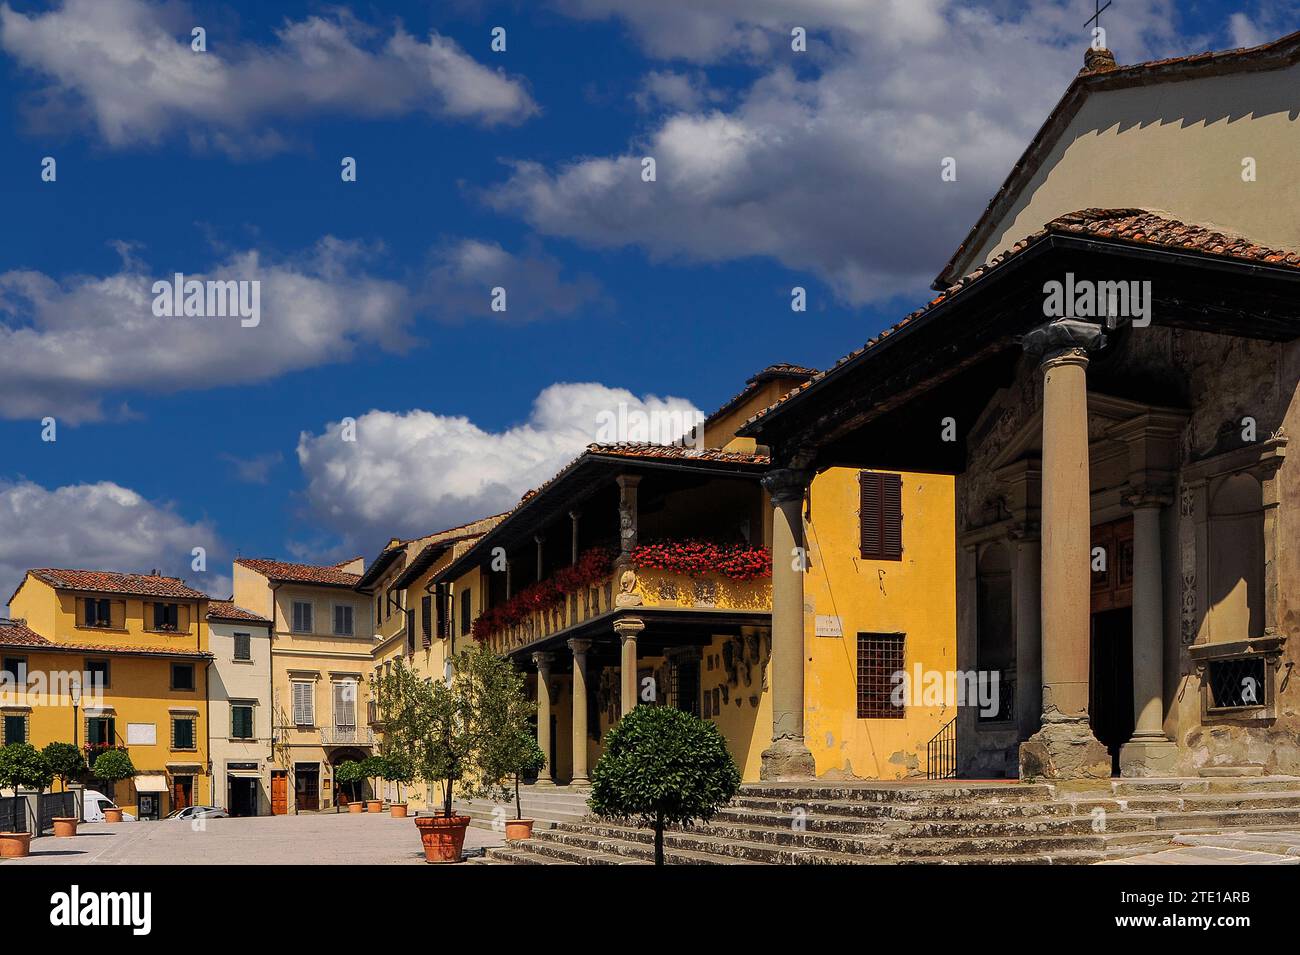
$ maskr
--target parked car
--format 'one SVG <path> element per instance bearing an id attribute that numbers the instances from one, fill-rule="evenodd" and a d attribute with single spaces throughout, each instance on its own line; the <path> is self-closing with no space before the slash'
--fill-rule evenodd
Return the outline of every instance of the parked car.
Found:
<path id="1" fill-rule="evenodd" d="M 175 810 L 168 814 L 167 819 L 174 819 L 187 820 L 197 818 L 229 818 L 228 812 L 222 808 L 211 806 L 193 805 L 181 809 Z"/>
<path id="2" fill-rule="evenodd" d="M 83 822 L 101 822 L 105 821 L 104 808 L 113 809 L 117 808 L 113 801 L 97 791 L 88 790 L 84 791 Z M 123 812 L 122 817 L 123 821 L 130 822 L 136 821 L 136 817 L 129 813 Z"/>

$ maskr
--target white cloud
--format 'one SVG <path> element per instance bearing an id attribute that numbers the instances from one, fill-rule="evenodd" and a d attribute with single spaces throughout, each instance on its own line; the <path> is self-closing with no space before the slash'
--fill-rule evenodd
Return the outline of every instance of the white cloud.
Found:
<path id="1" fill-rule="evenodd" d="M 284 22 L 270 44 L 262 45 L 209 31 L 207 52 L 192 51 L 189 34 L 196 21 L 181 8 L 135 0 L 67 0 L 51 11 L 26 15 L 0 4 L 0 49 L 50 82 L 28 104 L 36 121 L 47 122 L 53 116 L 91 124 L 113 148 L 155 142 L 183 133 L 197 146 L 214 146 L 230 153 L 265 152 L 285 145 L 277 126 L 315 114 L 335 114 L 379 119 L 421 113 L 444 119 L 477 121 L 486 125 L 521 122 L 538 109 L 522 82 L 472 60 L 455 42 L 434 32 L 424 42 L 396 26 L 390 34 L 364 24 L 345 12 Z"/>
<path id="2" fill-rule="evenodd" d="M 647 112 L 659 109 L 682 111 L 695 111 L 707 105 L 722 103 L 726 97 L 724 92 L 712 87 L 703 71 L 697 70 L 689 73 L 671 70 L 653 70 L 646 74 L 633 98 L 639 108 Z"/>
<path id="3" fill-rule="evenodd" d="M 227 453 L 219 454 L 220 458 L 230 464 L 237 480 L 244 483 L 265 485 L 269 483 L 271 472 L 283 462 L 284 456 L 279 450 L 246 457 L 241 457 Z"/>
<path id="4" fill-rule="evenodd" d="M 764 0 L 742 5 L 715 0 L 566 0 L 563 8 L 577 17 L 621 16 L 650 53 L 707 62 L 740 58 L 758 74 L 725 110 L 702 101 L 686 111 L 676 104 L 641 136 L 614 153 L 576 158 L 556 166 L 517 161 L 506 181 L 486 193 L 491 207 L 520 216 L 538 231 L 601 247 L 638 246 L 654 259 L 719 262 L 759 256 L 820 277 L 849 304 L 877 301 L 929 284 L 1079 68 L 1088 39 L 1074 3 L 976 4 L 951 0 L 899 0 L 869 5 L 843 0 L 813 0 L 791 15 L 788 3 Z M 1109 41 L 1124 63 L 1166 53 L 1175 36 L 1170 0 L 1132 0 L 1110 29 Z M 809 52 L 794 55 L 788 45 L 792 20 L 809 28 Z M 958 160 L 958 182 L 940 181 L 941 160 L 950 155 Z M 643 156 L 655 156 L 658 182 L 641 182 Z"/>
<path id="5" fill-rule="evenodd" d="M 188 522 L 169 506 L 150 502 L 134 491 L 111 482 L 86 483 L 50 488 L 22 480 L 0 482 L 0 599 L 7 600 L 29 567 L 53 567 L 145 573 L 155 570 L 188 580 L 189 585 L 218 597 L 230 596 L 230 578 L 217 532 L 208 521 Z M 208 573 L 198 573 L 190 569 L 194 547 L 206 548 Z"/>
<path id="6" fill-rule="evenodd" d="M 261 321 L 257 327 L 244 328 L 238 318 L 154 317 L 152 283 L 172 279 L 172 274 L 147 274 L 128 249 L 120 272 L 103 276 L 76 275 L 59 281 L 35 270 L 0 273 L 0 414 L 11 418 L 53 416 L 73 422 L 104 417 L 102 401 L 106 392 L 121 391 L 164 393 L 262 381 L 287 372 L 347 359 L 359 343 L 370 342 L 394 351 L 409 344 L 409 294 L 399 283 L 366 275 L 362 267 L 376 256 L 376 249 L 328 237 L 299 257 L 274 261 L 257 250 L 236 251 L 205 272 L 185 273 L 186 279 L 253 280 L 261 282 Z"/>
<path id="7" fill-rule="evenodd" d="M 631 411 L 689 414 L 697 411 L 686 399 L 634 395 L 629 391 L 593 383 L 558 383 L 541 391 L 524 422 L 500 431 L 487 431 L 466 418 L 418 410 L 402 413 L 374 410 L 356 419 L 356 442 L 342 441 L 339 423 L 328 424 L 320 434 L 301 433 L 296 452 L 307 482 L 305 496 L 313 516 L 323 525 L 346 539 L 342 551 L 368 548 L 392 535 L 416 536 L 510 509 L 527 489 L 538 487 L 600 436 L 600 412 L 616 412 L 621 402 Z"/>

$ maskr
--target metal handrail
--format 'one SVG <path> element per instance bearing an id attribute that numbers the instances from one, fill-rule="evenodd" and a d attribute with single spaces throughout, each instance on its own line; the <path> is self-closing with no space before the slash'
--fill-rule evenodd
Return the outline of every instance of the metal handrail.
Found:
<path id="1" fill-rule="evenodd" d="M 946 724 L 927 743 L 927 779 L 948 779 L 957 777 L 957 751 L 956 716 Z"/>

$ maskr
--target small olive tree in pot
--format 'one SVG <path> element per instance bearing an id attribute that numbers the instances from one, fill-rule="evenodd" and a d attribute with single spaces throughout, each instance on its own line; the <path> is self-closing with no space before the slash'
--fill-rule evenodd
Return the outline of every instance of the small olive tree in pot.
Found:
<path id="1" fill-rule="evenodd" d="M 80 783 L 87 773 L 87 766 L 83 752 L 76 746 L 68 742 L 51 741 L 41 751 L 53 775 L 60 780 L 63 793 L 69 793 L 71 783 Z M 63 837 L 75 836 L 79 819 L 74 795 L 72 816 L 54 817 L 53 822 L 55 835 Z"/>
<path id="2" fill-rule="evenodd" d="M 114 785 L 119 781 L 133 777 L 137 773 L 126 750 L 108 749 L 98 755 L 95 759 L 91 772 L 93 777 L 105 783 L 111 792 Z M 122 821 L 122 810 L 118 808 L 104 810 L 105 822 L 118 823 Z"/>
<path id="3" fill-rule="evenodd" d="M 17 811 L 21 798 L 19 788 L 24 787 L 42 791 L 54 780 L 48 763 L 39 750 L 27 743 L 14 743 L 0 748 L 0 788 L 11 788 L 14 792 L 14 819 L 17 820 Z M 0 857 L 23 857 L 29 854 L 31 832 L 17 831 L 0 833 Z"/>
<path id="4" fill-rule="evenodd" d="M 605 749 L 593 771 L 589 806 L 596 815 L 616 819 L 630 819 L 655 829 L 655 865 L 664 865 L 663 831 L 666 825 L 688 825 L 697 821 L 707 821 L 739 792 L 740 774 L 729 753 L 725 741 L 713 723 L 672 707 L 640 705 L 624 716 L 607 735 Z"/>
<path id="5" fill-rule="evenodd" d="M 364 802 L 357 798 L 356 789 L 357 784 L 365 779 L 365 773 L 360 762 L 353 760 L 347 760 L 338 765 L 334 774 L 336 787 L 346 788 L 349 812 L 359 813 L 365 810 Z"/>
<path id="6" fill-rule="evenodd" d="M 369 755 L 359 763 L 362 776 L 371 785 L 371 795 L 366 801 L 367 812 L 378 813 L 382 810 L 382 798 L 378 781 L 383 776 L 385 759 L 379 755 Z"/>
<path id="7" fill-rule="evenodd" d="M 403 798 L 402 787 L 410 785 L 414 779 L 414 768 L 410 759 L 405 753 L 393 751 L 382 755 L 383 765 L 381 775 L 385 781 L 396 784 L 397 801 L 390 803 L 390 815 L 394 818 L 405 818 L 408 813 L 407 804 Z"/>

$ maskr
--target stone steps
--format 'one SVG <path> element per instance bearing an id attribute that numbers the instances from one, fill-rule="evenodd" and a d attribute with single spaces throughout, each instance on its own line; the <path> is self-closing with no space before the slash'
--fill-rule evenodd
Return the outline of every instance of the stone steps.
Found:
<path id="1" fill-rule="evenodd" d="M 565 787 L 549 787 L 541 789 L 528 787 L 521 794 L 520 801 L 524 818 L 534 819 L 534 831 L 552 828 L 559 823 L 582 823 L 588 816 L 587 799 L 591 790 Z M 474 828 L 493 829 L 503 810 L 507 819 L 514 819 L 515 809 L 513 800 L 498 802 L 488 799 L 456 799 L 455 804 L 456 810 L 470 816 Z"/>
<path id="2" fill-rule="evenodd" d="M 1179 834 L 1300 828 L 1300 779 L 1288 777 L 1211 777 L 1179 780 L 1116 780 L 1078 791 L 1049 786 L 988 783 L 912 786 L 828 783 L 745 785 L 737 798 L 707 825 L 665 832 L 666 862 L 683 864 L 1087 864 L 1168 849 Z M 536 827 L 533 840 L 489 851 L 489 858 L 508 863 L 624 864 L 653 861 L 653 831 L 612 821 L 571 816 L 546 829 Z"/>

